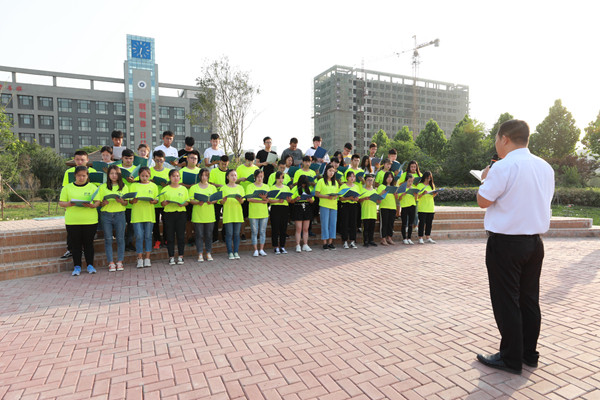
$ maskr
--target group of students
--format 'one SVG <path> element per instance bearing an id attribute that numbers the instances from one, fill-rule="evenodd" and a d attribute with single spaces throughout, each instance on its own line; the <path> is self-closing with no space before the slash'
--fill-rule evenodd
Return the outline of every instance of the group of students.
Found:
<path id="1" fill-rule="evenodd" d="M 151 151 L 146 144 L 139 145 L 137 158 L 132 150 L 122 148 L 122 132 L 113 131 L 113 145 L 120 148 L 120 159 L 116 160 L 111 147 L 106 145 L 101 150 L 106 183 L 90 183 L 90 173 L 97 172 L 88 166 L 87 152 L 77 151 L 74 157 L 76 166 L 66 170 L 59 205 L 66 208 L 67 246 L 73 257 L 74 277 L 81 273 L 82 259 L 85 255 L 88 273 L 95 273 L 93 240 L 100 222 L 104 234 L 105 248 L 109 271 L 122 271 L 125 251 L 134 239 L 138 268 L 151 267 L 151 250 L 166 245 L 170 265 L 184 264 L 185 244 L 194 239 L 199 262 L 212 261 L 212 245 L 218 238 L 218 223 L 222 218 L 223 234 L 229 260 L 238 259 L 242 227 L 249 222 L 254 257 L 265 256 L 266 229 L 270 218 L 272 244 L 275 254 L 286 254 L 287 226 L 291 220 L 295 226 L 295 252 L 312 251 L 308 243 L 313 220 L 320 216 L 323 250 L 335 250 L 336 233 L 340 232 L 344 248 L 357 248 L 357 233 L 361 228 L 364 247 L 377 246 L 374 239 L 375 223 L 379 215 L 381 230 L 381 246 L 393 245 L 394 220 L 400 216 L 403 244 L 412 244 L 412 230 L 417 218 L 419 243 L 436 243 L 430 236 L 435 209 L 433 200 L 437 193 L 431 172 L 421 173 L 416 161 L 410 161 L 404 173 L 396 160 L 396 150 L 390 150 L 387 158 L 380 160 L 375 157 L 376 144 L 371 144 L 369 157 L 352 154 L 351 143 L 330 158 L 321 147 L 321 138 L 315 137 L 311 148 L 303 156 L 294 137 L 279 159 L 271 147 L 271 137 L 263 140 L 265 148 L 257 153 L 246 152 L 243 163 L 235 169 L 229 169 L 229 157 L 219 148 L 220 138 L 215 133 L 211 137 L 211 147 L 204 152 L 204 159 L 194 147 L 193 138 L 186 138 L 186 148 L 178 151 L 172 147 L 173 133 L 168 131 L 163 133 L 163 144 Z M 117 243 L 117 255 L 115 263 L 112 246 L 113 236 Z M 162 219 L 163 225 L 162 236 L 159 223 Z M 178 253 L 175 259 L 175 243 Z"/>

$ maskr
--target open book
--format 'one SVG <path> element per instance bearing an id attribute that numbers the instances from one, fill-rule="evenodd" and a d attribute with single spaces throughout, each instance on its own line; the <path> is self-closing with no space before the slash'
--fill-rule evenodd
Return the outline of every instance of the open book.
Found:
<path id="1" fill-rule="evenodd" d="M 470 170 L 470 174 L 473 176 L 482 183 L 483 183 L 482 175 L 483 171 L 484 170 Z"/>

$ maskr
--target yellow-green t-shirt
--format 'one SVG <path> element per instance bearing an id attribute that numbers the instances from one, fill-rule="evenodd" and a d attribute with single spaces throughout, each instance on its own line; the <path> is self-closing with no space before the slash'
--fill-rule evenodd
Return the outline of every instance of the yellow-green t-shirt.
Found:
<path id="1" fill-rule="evenodd" d="M 197 176 L 200 171 L 200 168 L 197 167 L 193 169 L 191 169 L 186 166 L 187 167 L 184 167 L 179 170 L 180 178 L 179 183 L 182 184 L 183 184 L 183 173 L 185 172 L 191 174 L 193 174 Z"/>
<path id="2" fill-rule="evenodd" d="M 300 176 L 305 175 L 309 177 L 315 178 L 316 176 L 316 174 L 314 170 L 309 169 L 308 171 L 304 171 L 303 169 L 298 169 L 294 174 L 293 180 L 293 184 L 296 184 L 298 181 L 300 177 Z M 308 181 L 310 182 L 308 183 L 314 183 L 312 182 Z"/>
<path id="3" fill-rule="evenodd" d="M 108 188 L 106 183 L 99 186 L 99 191 L 95 199 L 96 200 L 104 201 L 105 196 L 112 194 L 116 194 L 120 197 L 125 194 L 129 193 L 129 189 L 127 185 L 123 185 L 123 187 L 120 191 L 118 185 L 112 185 L 112 190 Z M 118 202 L 114 198 L 110 198 L 107 205 L 102 207 L 101 210 L 103 212 L 109 212 L 111 213 L 122 212 L 126 210 L 126 206 L 125 206 Z"/>
<path id="4" fill-rule="evenodd" d="M 242 206 L 240 202 L 235 198 L 228 198 L 223 205 L 223 224 L 230 223 L 242 223 L 244 222 Z M 224 198 L 230 195 L 237 194 L 241 196 L 245 196 L 245 191 L 241 185 L 237 185 L 233 188 L 226 185 L 221 188 L 222 193 Z"/>
<path id="5" fill-rule="evenodd" d="M 212 223 L 216 222 L 214 207 L 214 204 L 209 204 L 205 202 L 201 205 L 193 205 L 191 221 L 194 223 Z M 201 188 L 198 183 L 189 188 L 188 192 L 190 200 L 195 200 L 193 196 L 197 193 L 208 196 L 209 197 L 213 194 L 217 192 L 217 188 L 214 186 L 209 184 L 207 188 Z"/>
<path id="6" fill-rule="evenodd" d="M 255 203 L 251 201 L 245 200 L 249 202 L 249 208 L 248 217 L 251 219 L 260 219 L 269 217 L 268 204 L 259 203 Z M 268 192 L 270 190 L 268 185 L 263 183 L 260 187 L 255 185 L 257 184 L 253 183 L 246 188 L 246 195 L 249 195 L 253 193 L 257 190 L 263 190 Z"/>
<path id="7" fill-rule="evenodd" d="M 271 187 L 275 185 L 275 176 L 277 171 L 269 175 L 268 181 L 267 183 L 269 187 Z M 291 179 L 289 175 L 284 173 L 283 183 L 284 185 L 288 185 L 291 181 Z"/>
<path id="8" fill-rule="evenodd" d="M 349 184 L 345 183 L 340 187 L 340 191 L 347 189 L 351 190 L 355 192 L 360 196 L 362 189 L 359 185 L 355 183 L 352 187 L 351 187 L 347 185 Z M 343 200 L 340 202 L 344 203 L 348 203 L 353 204 L 357 203 L 357 201 L 347 200 Z"/>
<path id="9" fill-rule="evenodd" d="M 396 199 L 394 195 L 395 194 L 392 194 L 388 193 L 384 198 L 379 205 L 380 210 L 381 209 L 390 209 L 395 210 L 397 209 L 396 204 Z M 382 196 L 386 189 L 386 186 L 382 184 L 375 191 Z"/>
<path id="10" fill-rule="evenodd" d="M 69 173 L 74 173 L 76 167 L 72 167 L 68 169 L 67 169 L 64 174 L 62 186 L 67 186 L 69 183 Z M 96 172 L 96 170 L 94 168 L 88 167 L 88 173 Z M 99 186 L 95 184 L 93 184 L 96 186 Z"/>
<path id="11" fill-rule="evenodd" d="M 404 171 L 400 176 L 400 177 L 397 181 L 397 185 L 401 185 L 402 183 L 406 181 L 406 176 L 408 172 L 406 171 Z M 420 176 L 415 173 L 416 174 L 411 174 L 415 177 L 416 176 Z"/>
<path id="12" fill-rule="evenodd" d="M 374 182 L 379 184 L 382 185 L 383 183 L 383 179 L 386 172 L 392 172 L 390 171 L 385 171 L 382 169 L 383 170 L 379 170 L 376 175 L 375 180 Z M 392 174 L 393 176 L 393 171 Z"/>
<path id="13" fill-rule="evenodd" d="M 425 194 L 419 199 L 419 203 L 418 210 L 419 212 L 434 213 L 435 211 L 434 199 L 433 195 L 429 194 Z M 424 184 L 420 183 L 416 187 L 421 191 L 428 192 L 433 190 L 430 185 L 425 186 Z"/>
<path id="14" fill-rule="evenodd" d="M 75 206 L 66 207 L 65 214 L 65 225 L 92 225 L 98 223 L 98 214 L 97 210 L 93 208 Z M 87 200 L 91 201 L 95 192 L 98 189 L 96 185 L 88 183 L 83 186 L 76 186 L 73 182 L 63 187 L 60 196 L 60 201 L 66 202 L 73 200 Z"/>
<path id="15" fill-rule="evenodd" d="M 249 167 L 243 164 L 242 164 L 237 167 L 236 172 L 237 172 L 238 180 L 242 178 L 248 178 L 249 176 L 254 174 L 254 171 L 259 170 L 257 166 L 253 164 Z M 253 183 L 246 180 L 240 183 L 240 184 L 244 190 L 245 191 L 250 184 L 252 184 Z"/>
<path id="16" fill-rule="evenodd" d="M 377 203 L 371 200 L 367 199 L 361 202 L 361 219 L 377 219 Z M 374 188 L 369 190 L 363 188 L 361 192 L 361 197 L 368 197 L 377 192 Z"/>
<path id="17" fill-rule="evenodd" d="M 326 184 L 324 179 L 320 179 L 317 183 L 315 191 L 323 195 L 330 195 L 339 192 L 339 186 L 337 181 L 329 181 L 329 184 Z M 338 202 L 337 198 L 331 199 L 319 198 L 319 206 L 324 207 L 330 209 L 337 209 L 337 202 Z"/>
<path id="18" fill-rule="evenodd" d="M 278 194 L 275 196 L 277 196 L 281 193 L 289 193 L 289 197 L 293 198 L 291 189 L 285 185 L 284 186 L 280 188 L 275 185 L 271 186 L 270 187 L 270 191 L 277 190 L 278 190 Z M 284 199 L 282 203 L 271 203 L 271 207 L 276 206 L 287 206 L 290 204 L 285 200 Z"/>
<path id="19" fill-rule="evenodd" d="M 174 188 L 169 185 L 163 188 L 159 200 L 160 202 L 168 200 L 169 201 L 174 201 L 180 203 L 184 203 L 188 201 L 189 197 L 188 188 L 181 185 L 176 188 Z M 164 208 L 164 212 L 186 212 L 186 207 L 178 204 L 172 203 L 168 203 Z"/>
<path id="20" fill-rule="evenodd" d="M 155 223 L 155 209 L 154 204 L 152 204 L 148 201 L 142 200 L 138 200 L 138 203 L 132 204 L 131 219 L 131 223 L 150 222 Z M 136 198 L 143 197 L 149 197 L 154 199 L 158 196 L 159 192 L 157 185 L 152 182 L 145 184 L 138 182 L 134 182 L 130 188 L 131 192 L 137 192 Z"/>
<path id="21" fill-rule="evenodd" d="M 134 190 L 131 190 L 131 185 L 134 183 L 130 183 L 126 178 L 123 178 L 123 181 L 128 188 L 129 190 L 129 192 L 134 192 Z M 127 168 L 120 165 L 120 169 L 124 169 L 130 172 L 133 172 L 134 169 L 138 167 L 134 165 L 130 166 L 132 167 L 127 167 Z M 127 206 L 128 209 L 132 209 L 132 204 L 129 203 Z M 139 181 L 139 177 L 137 178 L 134 179 L 138 181 Z"/>
<path id="22" fill-rule="evenodd" d="M 295 186 L 291 189 L 291 193 L 292 193 L 290 197 L 293 199 L 300 197 L 301 195 L 299 192 L 299 186 Z M 296 203 L 301 203 L 308 202 L 308 200 L 302 200 L 298 199 L 297 198 Z M 312 191 L 309 186 L 309 193 L 313 192 Z M 304 194 L 304 192 L 301 193 Z"/>
<path id="23" fill-rule="evenodd" d="M 150 180 L 151 180 L 155 177 L 157 177 L 162 178 L 167 180 L 167 186 L 170 181 L 169 178 L 169 173 L 170 169 L 166 168 L 163 167 L 163 169 L 159 171 L 157 170 L 153 167 L 151 167 L 150 170 L 151 175 Z M 163 208 L 160 200 L 158 203 L 153 206 L 156 208 Z M 157 185 L 159 192 L 161 191 L 163 186 L 159 185 Z"/>
<path id="24" fill-rule="evenodd" d="M 406 194 L 400 198 L 400 206 L 403 208 L 413 206 L 417 205 L 416 204 L 415 198 L 413 194 Z M 417 187 L 413 185 L 412 187 L 407 187 L 406 190 L 412 189 Z"/>
<path id="25" fill-rule="evenodd" d="M 225 181 L 226 177 L 226 171 L 221 171 L 218 167 L 210 170 L 209 179 L 209 183 L 217 184 L 218 185 L 224 186 L 226 185 Z M 221 188 L 217 188 L 218 190 Z"/>

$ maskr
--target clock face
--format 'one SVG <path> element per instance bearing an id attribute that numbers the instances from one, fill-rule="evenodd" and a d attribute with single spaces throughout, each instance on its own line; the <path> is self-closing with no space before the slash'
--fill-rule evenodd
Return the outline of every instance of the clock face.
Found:
<path id="1" fill-rule="evenodd" d="M 132 58 L 136 58 L 150 60 L 151 58 L 151 43 L 146 41 L 135 40 L 131 40 L 131 54 Z"/>
<path id="2" fill-rule="evenodd" d="M 145 81 L 142 80 L 138 82 L 138 87 L 141 89 L 145 89 L 146 87 L 147 86 Z"/>

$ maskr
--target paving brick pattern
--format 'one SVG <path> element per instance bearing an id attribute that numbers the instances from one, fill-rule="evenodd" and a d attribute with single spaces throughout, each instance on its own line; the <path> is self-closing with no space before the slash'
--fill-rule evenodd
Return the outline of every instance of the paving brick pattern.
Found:
<path id="1" fill-rule="evenodd" d="M 283 255 L 254 258 L 244 253 L 241 260 L 229 261 L 221 254 L 214 262 L 198 264 L 189 257 L 185 265 L 172 267 L 156 260 L 150 269 L 127 268 L 124 273 L 110 273 L 103 269 L 98 274 L 73 277 L 64 273 L 0 282 L 0 398 L 7 399 L 243 399 L 482 399 L 505 398 L 532 399 L 600 399 L 600 383 L 600 241 L 596 239 L 547 239 L 542 281 L 543 326 L 540 341 L 540 366 L 536 369 L 525 367 L 521 377 L 490 369 L 474 361 L 476 352 L 496 352 L 498 337 L 490 305 L 484 259 L 485 240 L 440 241 L 437 245 L 383 247 Z"/>

